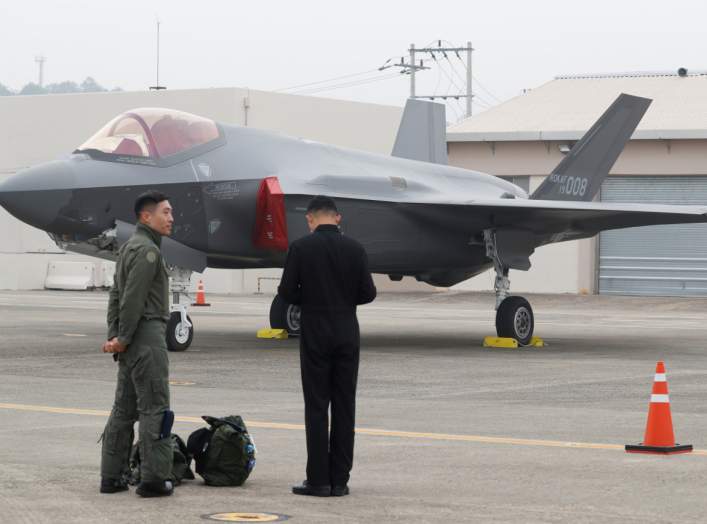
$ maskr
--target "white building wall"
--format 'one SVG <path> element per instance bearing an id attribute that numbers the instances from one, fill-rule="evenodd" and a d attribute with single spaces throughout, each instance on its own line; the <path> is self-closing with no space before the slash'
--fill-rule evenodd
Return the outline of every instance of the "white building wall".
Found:
<path id="1" fill-rule="evenodd" d="M 365 151 L 387 154 L 392 148 L 403 108 L 361 103 L 265 92 L 239 88 L 212 89 L 0 97 L 0 180 L 23 168 L 67 155 L 96 132 L 117 114 L 138 107 L 166 107 L 185 111 L 214 119 L 223 123 L 245 125 Z M 53 260 L 72 261 L 92 261 L 98 269 L 102 261 L 60 251 L 44 232 L 22 223 L 0 208 L 0 230 L 3 234 L 3 241 L 0 245 L 0 289 L 40 289 L 44 287 L 48 263 Z M 255 292 L 260 277 L 279 278 L 281 269 L 221 270 L 207 269 L 204 275 L 194 274 L 192 284 L 194 290 L 199 279 L 203 279 L 207 292 L 230 293 Z M 271 293 L 277 283 L 273 280 L 261 279 L 261 290 Z M 394 286 L 381 279 L 383 286 Z"/>

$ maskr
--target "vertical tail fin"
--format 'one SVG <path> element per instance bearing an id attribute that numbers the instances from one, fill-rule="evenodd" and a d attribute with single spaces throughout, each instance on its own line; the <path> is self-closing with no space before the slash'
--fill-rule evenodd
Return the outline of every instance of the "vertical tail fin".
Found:
<path id="1" fill-rule="evenodd" d="M 583 137 L 578 141 L 564 158 L 531 196 L 532 199 L 543 200 L 591 201 L 598 192 L 603 181 L 606 177 L 651 103 L 651 99 L 643 98 L 625 94 L 621 94 Z"/>
<path id="2" fill-rule="evenodd" d="M 413 99 L 408 99 L 405 107 L 392 153 L 392 156 L 440 164 L 447 164 L 446 125 L 445 105 Z"/>

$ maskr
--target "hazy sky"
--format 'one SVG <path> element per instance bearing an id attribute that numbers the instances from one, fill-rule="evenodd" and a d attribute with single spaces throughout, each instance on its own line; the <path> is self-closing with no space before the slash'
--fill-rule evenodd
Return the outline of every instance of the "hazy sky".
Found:
<path id="1" fill-rule="evenodd" d="M 522 89 L 536 87 L 560 74 L 646 70 L 674 70 L 682 66 L 694 70 L 707 68 L 707 5 L 699 1 L 549 1 L 404 1 L 274 0 L 250 1 L 202 0 L 198 1 L 164 0 L 27 0 L 10 2 L 1 0 L 0 11 L 0 82 L 15 90 L 38 78 L 34 55 L 46 55 L 45 83 L 67 80 L 81 81 L 89 74 L 104 86 L 137 91 L 155 83 L 155 19 L 161 18 L 161 83 L 171 89 L 234 86 L 273 90 L 345 75 L 373 71 L 334 82 L 338 84 L 386 76 L 385 80 L 316 93 L 325 96 L 403 106 L 409 91 L 409 77 L 374 71 L 389 58 L 406 54 L 411 42 L 420 47 L 440 39 L 462 46 L 469 40 L 474 44 L 473 75 L 486 90 L 474 86 L 480 96 L 475 111 L 519 94 Z M 419 93 L 454 91 L 450 78 L 461 88 L 464 68 L 454 56 L 455 70 L 435 68 L 418 74 Z M 461 107 L 450 107 L 450 121 Z"/>

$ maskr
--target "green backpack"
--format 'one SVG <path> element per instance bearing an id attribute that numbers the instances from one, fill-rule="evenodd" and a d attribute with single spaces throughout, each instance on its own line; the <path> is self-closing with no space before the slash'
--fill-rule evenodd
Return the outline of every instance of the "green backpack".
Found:
<path id="1" fill-rule="evenodd" d="M 195 477 L 190 467 L 192 459 L 183 440 L 176 434 L 172 433 L 170 436 L 172 445 L 173 455 L 172 480 L 175 485 L 179 485 L 183 479 L 193 480 Z M 141 460 L 139 450 L 139 444 L 137 441 L 133 446 L 130 457 L 129 464 L 128 482 L 132 485 L 136 485 L 140 483 L 141 478 L 140 467 Z"/>
<path id="2" fill-rule="evenodd" d="M 202 416 L 210 427 L 197 430 L 189 436 L 187 446 L 189 453 L 193 455 L 196 465 L 196 472 L 203 477 L 206 484 L 212 486 L 239 486 L 243 484 L 255 466 L 255 461 L 256 448 L 253 440 L 240 416 L 229 416 L 222 418 Z"/>

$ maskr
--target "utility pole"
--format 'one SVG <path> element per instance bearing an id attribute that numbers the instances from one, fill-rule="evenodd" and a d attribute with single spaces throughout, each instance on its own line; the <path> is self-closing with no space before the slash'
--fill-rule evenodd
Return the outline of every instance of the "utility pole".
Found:
<path id="1" fill-rule="evenodd" d="M 401 57 L 399 63 L 390 64 L 390 59 L 382 66 L 378 68 L 379 72 L 393 67 L 397 67 L 401 69 L 400 74 L 410 74 L 410 94 L 411 98 L 415 98 L 415 75 L 416 71 L 430 69 L 430 67 L 424 65 L 422 60 L 419 61 L 419 65 L 415 63 L 415 55 L 416 51 L 413 43 L 409 49 L 410 57 L 410 63 L 405 63 L 405 57 Z"/>
<path id="2" fill-rule="evenodd" d="M 43 74 L 44 66 L 45 61 L 46 63 L 46 59 L 43 55 L 39 55 L 35 57 L 35 62 L 38 64 L 39 68 L 38 85 L 43 88 L 44 76 L 44 72 Z"/>
<path id="3" fill-rule="evenodd" d="M 451 98 L 457 99 L 462 98 L 466 98 L 466 118 L 472 115 L 473 90 L 472 81 L 472 52 L 474 51 L 471 42 L 467 42 L 466 47 L 442 47 L 442 41 L 438 39 L 438 47 L 416 48 L 415 44 L 411 44 L 409 50 L 409 63 L 405 63 L 404 57 L 401 57 L 400 62 L 396 64 L 385 64 L 378 70 L 383 70 L 392 67 L 398 67 L 402 69 L 401 74 L 410 74 L 410 98 L 417 99 L 428 99 L 433 100 L 437 98 L 445 100 Z M 424 53 L 429 55 L 431 59 L 437 60 L 437 55 L 441 55 L 448 60 L 448 53 L 453 53 L 464 63 L 461 58 L 460 53 L 466 53 L 466 85 L 465 92 L 445 95 L 418 95 L 416 91 L 416 72 L 421 70 L 430 69 L 430 67 L 424 66 L 424 60 L 420 58 L 418 66 L 416 63 L 416 55 L 420 53 Z"/>
<path id="4" fill-rule="evenodd" d="M 160 26 L 161 22 L 157 17 L 156 24 L 157 33 L 156 48 L 156 82 L 155 86 L 150 86 L 149 89 L 152 90 L 162 90 L 167 88 L 160 85 L 159 80 L 159 70 L 160 48 Z"/>

